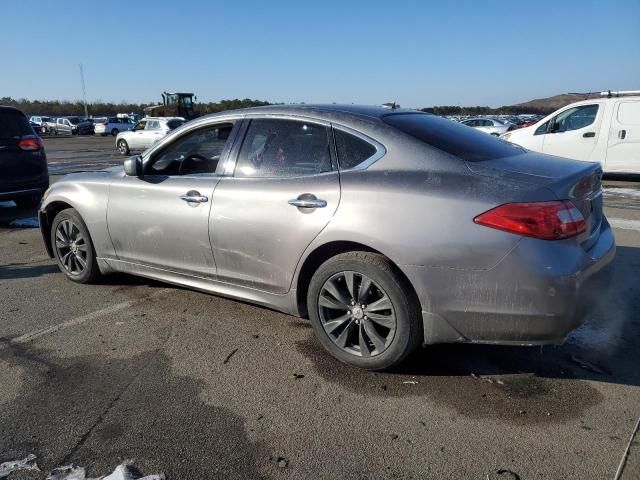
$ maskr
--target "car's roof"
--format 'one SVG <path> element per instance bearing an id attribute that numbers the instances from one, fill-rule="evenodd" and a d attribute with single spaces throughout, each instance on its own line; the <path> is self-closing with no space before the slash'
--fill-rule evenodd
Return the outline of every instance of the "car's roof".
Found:
<path id="1" fill-rule="evenodd" d="M 351 104 L 283 104 L 246 108 L 233 111 L 243 114 L 250 114 L 257 113 L 262 114 L 266 113 L 277 114 L 308 115 L 312 116 L 324 114 L 334 116 L 338 116 L 342 114 L 350 116 L 368 117 L 378 119 L 390 114 L 403 113 L 424 113 L 416 110 L 396 108 L 387 108 L 379 106 L 355 105 Z M 229 114 L 231 111 L 224 111 L 219 114 Z"/>
<path id="2" fill-rule="evenodd" d="M 24 115 L 24 113 L 20 110 L 17 108 L 12 106 L 8 106 L 0 105 L 0 109 L 3 110 L 11 110 L 17 112 L 18 112 Z"/>

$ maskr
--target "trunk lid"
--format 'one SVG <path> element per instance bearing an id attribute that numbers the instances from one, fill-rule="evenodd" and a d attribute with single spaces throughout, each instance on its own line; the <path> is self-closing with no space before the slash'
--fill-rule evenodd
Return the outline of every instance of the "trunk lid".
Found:
<path id="1" fill-rule="evenodd" d="M 578 236 L 578 240 L 583 247 L 588 250 L 598 239 L 603 216 L 602 175 L 602 169 L 598 163 L 573 160 L 530 152 L 518 155 L 476 162 L 466 162 L 469 169 L 476 174 L 506 177 L 520 183 L 526 183 L 541 187 L 545 187 L 552 192 L 558 200 L 570 200 L 582 214 L 587 224 L 587 231 Z"/>

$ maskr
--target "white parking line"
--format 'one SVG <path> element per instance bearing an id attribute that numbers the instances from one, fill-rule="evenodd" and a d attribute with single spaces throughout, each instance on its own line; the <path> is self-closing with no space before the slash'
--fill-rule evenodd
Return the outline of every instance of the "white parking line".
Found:
<path id="1" fill-rule="evenodd" d="M 17 344 L 21 344 L 29 342 L 45 335 L 51 334 L 70 327 L 76 326 L 106 315 L 112 314 L 146 300 L 165 294 L 172 289 L 161 289 L 148 296 L 135 300 L 131 300 L 112 305 L 85 315 L 80 316 L 62 323 L 30 332 L 22 335 L 11 340 L 11 343 Z"/>
<path id="2" fill-rule="evenodd" d="M 640 231 L 640 220 L 632 220 L 617 218 L 608 218 L 609 223 L 615 228 L 627 230 L 631 230 Z"/>

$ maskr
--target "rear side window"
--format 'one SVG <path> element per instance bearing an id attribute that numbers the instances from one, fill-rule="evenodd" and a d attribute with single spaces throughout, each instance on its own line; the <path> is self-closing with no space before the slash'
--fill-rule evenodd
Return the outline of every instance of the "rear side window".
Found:
<path id="1" fill-rule="evenodd" d="M 408 114 L 393 114 L 383 117 L 384 122 L 426 143 L 431 146 L 462 159 L 466 161 L 480 161 L 517 155 L 527 151 L 516 145 L 498 139 L 483 132 L 468 128 L 454 122 L 430 114 L 410 113 Z"/>
<path id="2" fill-rule="evenodd" d="M 252 120 L 244 140 L 239 154 L 235 173 L 236 177 L 288 177 L 318 174 L 331 171 L 332 167 L 328 131 L 327 127 L 302 121 L 263 119 Z"/>
<path id="3" fill-rule="evenodd" d="M 356 136 L 335 128 L 334 132 L 338 156 L 338 161 L 340 169 L 351 169 L 363 163 L 377 153 L 377 148 L 370 143 Z"/>
<path id="4" fill-rule="evenodd" d="M 19 137 L 27 135 L 33 135 L 34 133 L 26 117 L 18 111 L 6 109 L 8 110 L 0 110 L 0 138 L 8 138 Z"/>
<path id="5" fill-rule="evenodd" d="M 640 100 L 635 102 L 621 102 L 619 108 L 617 117 L 620 124 L 627 125 L 640 125 Z"/>

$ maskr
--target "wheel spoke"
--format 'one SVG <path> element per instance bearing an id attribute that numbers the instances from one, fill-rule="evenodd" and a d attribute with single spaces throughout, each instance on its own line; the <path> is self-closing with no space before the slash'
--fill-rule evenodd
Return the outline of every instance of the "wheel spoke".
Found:
<path id="1" fill-rule="evenodd" d="M 361 326 L 359 329 L 359 342 L 360 352 L 363 357 L 369 357 L 371 354 L 368 343 L 364 337 L 363 329 Z"/>
<path id="2" fill-rule="evenodd" d="M 56 231 L 56 239 L 65 244 L 65 246 L 68 246 L 69 242 L 69 240 L 64 231 L 59 227 Z"/>
<path id="3" fill-rule="evenodd" d="M 358 294 L 358 298 L 357 300 L 362 303 L 367 297 L 369 288 L 371 287 L 372 283 L 372 281 L 368 278 L 363 275 L 362 278 L 359 289 Z"/>
<path id="4" fill-rule="evenodd" d="M 321 295 L 318 302 L 320 306 L 331 309 L 336 310 L 348 311 L 348 306 L 340 303 L 332 298 L 322 295 Z"/>
<path id="5" fill-rule="evenodd" d="M 327 291 L 339 302 L 347 307 L 349 304 L 349 298 L 340 291 L 338 286 L 331 280 L 330 280 L 325 283 L 324 288 Z"/>
<path id="6" fill-rule="evenodd" d="M 346 348 L 347 341 L 352 331 L 355 324 L 353 320 L 351 320 L 344 329 L 335 341 L 338 346 L 342 348 Z"/>
<path id="7" fill-rule="evenodd" d="M 323 324 L 325 331 L 329 334 L 333 333 L 337 329 L 343 325 L 351 319 L 351 313 L 346 314 L 341 316 L 335 319 L 328 321 Z"/>
<path id="8" fill-rule="evenodd" d="M 365 333 L 373 343 L 377 351 L 379 352 L 383 350 L 385 346 L 385 340 L 379 335 L 374 326 L 370 321 L 365 320 L 363 324 Z"/>
<path id="9" fill-rule="evenodd" d="M 75 255 L 75 260 L 79 267 L 82 272 L 86 267 L 86 261 L 78 254 Z"/>
<path id="10" fill-rule="evenodd" d="M 354 272 L 349 271 L 344 273 L 344 277 L 345 281 L 349 294 L 350 298 L 355 300 L 356 299 L 355 290 L 355 283 Z"/>
<path id="11" fill-rule="evenodd" d="M 384 310 L 388 310 L 392 309 L 392 305 L 390 299 L 385 295 L 378 300 L 377 300 L 370 304 L 366 306 L 365 312 L 376 312 Z"/>
<path id="12" fill-rule="evenodd" d="M 387 328 L 392 329 L 395 327 L 395 320 L 393 315 L 385 315 L 374 313 L 367 313 L 367 318 L 375 323 Z"/>

